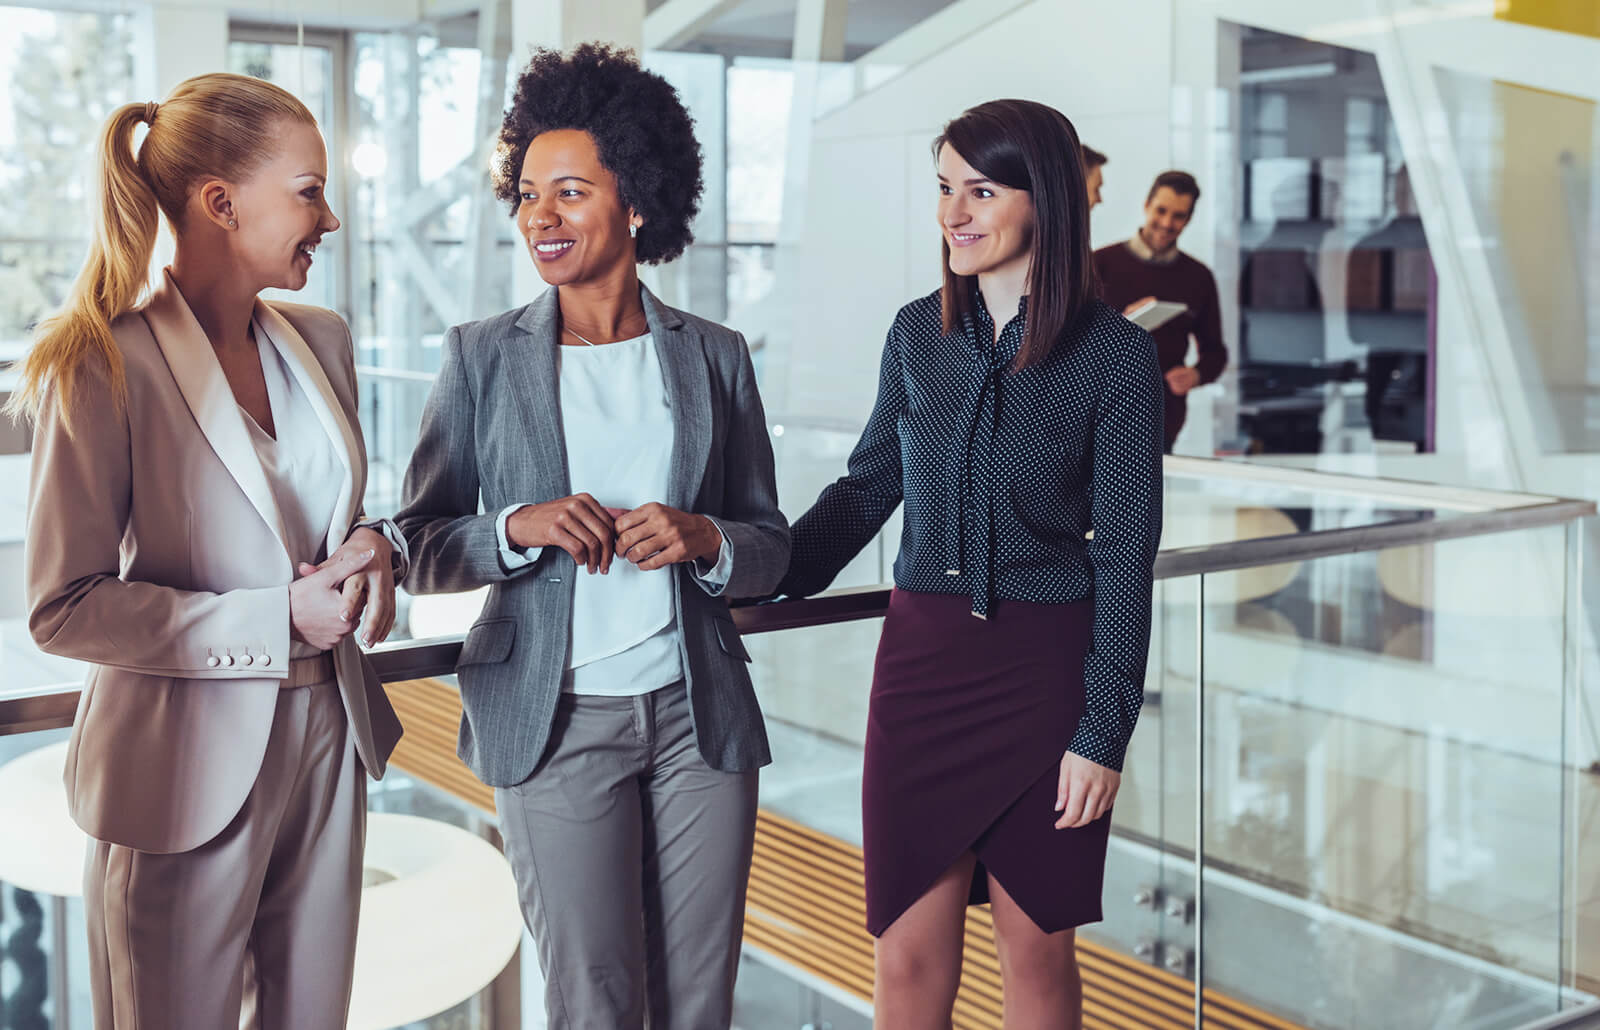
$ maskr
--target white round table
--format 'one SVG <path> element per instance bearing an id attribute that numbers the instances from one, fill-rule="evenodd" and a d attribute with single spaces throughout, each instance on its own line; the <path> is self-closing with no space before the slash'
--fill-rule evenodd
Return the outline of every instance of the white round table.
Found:
<path id="1" fill-rule="evenodd" d="M 494 846 L 474 834 L 443 822 L 408 815 L 369 813 L 364 863 L 365 871 L 349 1026 L 355 1030 L 381 1030 L 420 1021 L 472 998 L 492 982 L 516 954 L 523 933 L 516 888 L 508 862 Z M 89 839 L 70 819 L 62 778 L 67 744 L 63 742 L 34 750 L 0 766 L 0 880 L 25 890 L 64 898 L 80 895 Z"/>

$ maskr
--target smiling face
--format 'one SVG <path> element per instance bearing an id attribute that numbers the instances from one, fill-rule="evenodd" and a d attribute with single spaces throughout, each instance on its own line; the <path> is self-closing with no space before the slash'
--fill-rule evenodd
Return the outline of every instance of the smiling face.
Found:
<path id="1" fill-rule="evenodd" d="M 942 146 L 938 154 L 939 201 L 938 218 L 949 252 L 949 268 L 955 275 L 972 276 L 1011 272 L 1026 276 L 1032 253 L 1034 210 L 1030 192 L 997 184 L 972 167 L 951 145 Z"/>
<path id="2" fill-rule="evenodd" d="M 272 287 L 295 290 L 305 287 L 316 247 L 324 235 L 337 230 L 341 224 L 328 205 L 325 194 L 327 170 L 326 150 L 320 133 L 313 124 L 285 119 L 274 134 L 278 144 L 276 152 L 244 179 L 227 187 L 227 200 L 231 202 L 231 216 L 238 224 L 231 234 L 230 247 L 246 274 L 263 288 Z"/>
<path id="3" fill-rule="evenodd" d="M 1192 215 L 1196 197 L 1180 194 L 1170 187 L 1162 185 L 1149 200 L 1145 207 L 1145 223 L 1142 230 L 1144 241 L 1153 251 L 1162 252 L 1174 247 Z"/>
<path id="4" fill-rule="evenodd" d="M 530 142 L 521 170 L 519 184 L 521 199 L 515 218 L 541 277 L 553 287 L 606 281 L 635 263 L 635 248 L 628 226 L 642 224 L 637 215 L 622 202 L 615 176 L 603 166 L 594 138 L 583 130 L 565 129 L 541 133 Z"/>

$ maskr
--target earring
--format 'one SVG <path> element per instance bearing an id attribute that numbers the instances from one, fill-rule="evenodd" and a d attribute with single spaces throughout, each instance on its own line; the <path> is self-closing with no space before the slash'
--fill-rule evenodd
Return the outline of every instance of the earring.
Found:
<path id="1" fill-rule="evenodd" d="M 236 220 L 230 218 L 227 223 L 229 228 L 235 229 L 237 228 L 237 224 Z"/>
<path id="2" fill-rule="evenodd" d="M 629 228 L 630 238 L 637 238 L 639 226 L 634 224 L 630 224 Z"/>

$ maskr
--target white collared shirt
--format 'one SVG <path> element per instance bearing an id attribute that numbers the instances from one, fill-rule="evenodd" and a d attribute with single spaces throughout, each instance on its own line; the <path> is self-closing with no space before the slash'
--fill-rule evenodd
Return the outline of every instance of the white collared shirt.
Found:
<path id="1" fill-rule="evenodd" d="M 630 510 L 667 497 L 675 426 L 653 337 L 648 335 L 596 347 L 561 346 L 558 350 L 561 417 L 570 480 L 574 490 L 589 493 L 604 507 Z M 625 560 L 614 559 L 606 575 L 577 570 L 568 662 L 562 685 L 565 692 L 605 696 L 638 696 L 682 679 L 681 636 L 674 607 L 672 567 L 643 572 Z M 501 557 L 507 568 L 518 568 L 538 559 L 541 548 L 515 549 L 507 537 L 506 522 L 522 503 L 504 509 L 496 521 Z M 725 537 L 717 565 L 700 577 L 709 583 L 726 583 L 732 560 Z"/>

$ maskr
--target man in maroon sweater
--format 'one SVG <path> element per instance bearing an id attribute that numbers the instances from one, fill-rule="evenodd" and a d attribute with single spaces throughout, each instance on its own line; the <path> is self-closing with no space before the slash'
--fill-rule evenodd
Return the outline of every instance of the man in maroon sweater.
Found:
<path id="1" fill-rule="evenodd" d="M 1192 215 L 1201 190 L 1193 177 L 1186 172 L 1170 171 L 1158 176 L 1147 197 L 1144 224 L 1133 238 L 1095 251 L 1094 259 L 1104 302 L 1126 314 L 1152 300 L 1184 303 L 1189 310 L 1152 331 L 1166 383 L 1165 432 L 1166 449 L 1170 452 L 1186 417 L 1186 395 L 1196 387 L 1216 380 L 1227 364 L 1228 351 L 1222 339 L 1218 292 L 1212 273 L 1204 264 L 1178 250 L 1177 242 Z M 1184 364 L 1191 334 L 1197 345 L 1197 363 L 1192 366 Z"/>

